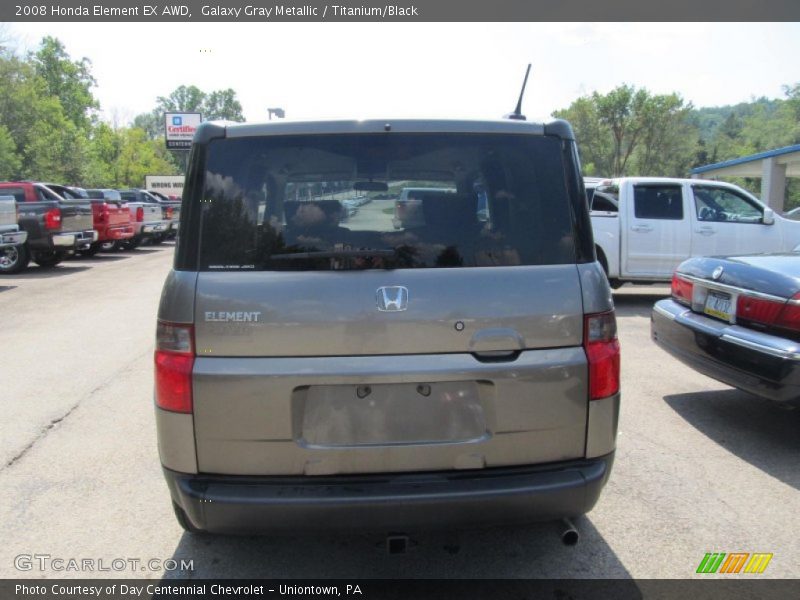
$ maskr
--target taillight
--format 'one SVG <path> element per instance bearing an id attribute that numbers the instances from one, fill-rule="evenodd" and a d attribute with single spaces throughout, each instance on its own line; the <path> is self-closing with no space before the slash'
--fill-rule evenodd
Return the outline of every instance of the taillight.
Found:
<path id="1" fill-rule="evenodd" d="M 109 213 L 109 209 L 108 204 L 104 202 L 101 206 L 100 215 L 100 219 L 98 219 L 102 222 L 104 220 L 108 219 Z"/>
<path id="2" fill-rule="evenodd" d="M 736 316 L 738 322 L 744 320 L 766 326 L 772 326 L 784 306 L 786 302 L 766 299 L 744 295 L 740 295 L 737 301 Z"/>
<path id="3" fill-rule="evenodd" d="M 192 384 L 191 380 L 194 358 L 193 327 L 189 325 L 168 323 L 159 321 L 157 326 L 155 358 L 155 384 L 156 404 L 161 408 L 169 411 L 185 413 L 191 413 L 193 408 L 192 397 Z"/>
<path id="4" fill-rule="evenodd" d="M 693 293 L 693 283 L 683 278 L 676 272 L 672 277 L 671 292 L 672 296 L 676 301 L 686 305 L 691 306 Z"/>
<path id="5" fill-rule="evenodd" d="M 144 211 L 143 207 L 139 206 L 141 207 L 137 207 L 136 212 L 136 221 L 138 222 L 142 222 L 144 218 Z"/>
<path id="6" fill-rule="evenodd" d="M 62 220 L 61 210 L 58 208 L 53 208 L 46 212 L 44 216 L 45 222 L 45 229 L 51 230 L 60 229 Z"/>
<path id="7" fill-rule="evenodd" d="M 787 301 L 766 299 L 750 296 L 744 294 L 738 297 L 736 317 L 738 323 L 755 327 L 759 329 L 778 330 L 790 331 L 795 339 L 800 331 L 800 292 Z"/>
<path id="8" fill-rule="evenodd" d="M 584 346 L 589 366 L 589 400 L 595 400 L 605 398 L 618 392 L 620 388 L 620 349 L 614 311 L 585 316 Z"/>
<path id="9" fill-rule="evenodd" d="M 800 293 L 793 296 L 784 306 L 782 310 L 776 319 L 775 326 L 780 328 L 789 330 L 796 333 L 800 332 Z"/>
<path id="10" fill-rule="evenodd" d="M 170 220 L 173 218 L 173 208 L 171 207 L 166 207 L 166 218 Z"/>

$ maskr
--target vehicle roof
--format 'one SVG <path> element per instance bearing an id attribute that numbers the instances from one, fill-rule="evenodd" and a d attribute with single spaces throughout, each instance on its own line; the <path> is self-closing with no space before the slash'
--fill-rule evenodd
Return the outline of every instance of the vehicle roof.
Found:
<path id="1" fill-rule="evenodd" d="M 607 178 L 602 181 L 611 181 L 615 183 L 622 181 L 629 181 L 633 183 L 667 183 L 682 184 L 686 183 L 693 184 L 706 184 L 717 185 L 740 188 L 732 183 L 716 180 L 712 180 L 695 178 L 677 178 L 667 177 L 645 176 L 632 176 L 627 177 Z"/>
<path id="2" fill-rule="evenodd" d="M 223 136 L 233 138 L 270 135 L 377 133 L 383 132 L 422 133 L 430 132 L 445 133 L 495 133 L 541 135 L 555 135 L 567 139 L 574 139 L 571 126 L 564 120 L 556 120 L 547 124 L 508 119 L 486 120 L 424 119 L 370 119 L 363 120 L 272 121 L 263 123 L 236 123 L 220 121 L 212 121 L 201 124 L 195 136 L 195 142 Z M 207 135 L 215 128 L 219 131 L 218 135 Z"/>

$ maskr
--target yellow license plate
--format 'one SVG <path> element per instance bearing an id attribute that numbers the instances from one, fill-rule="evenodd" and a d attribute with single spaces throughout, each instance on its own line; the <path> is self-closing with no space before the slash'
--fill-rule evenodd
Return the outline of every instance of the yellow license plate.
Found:
<path id="1" fill-rule="evenodd" d="M 735 309 L 731 295 L 712 292 L 709 292 L 705 303 L 704 312 L 709 315 L 728 322 L 732 322 L 734 317 Z"/>

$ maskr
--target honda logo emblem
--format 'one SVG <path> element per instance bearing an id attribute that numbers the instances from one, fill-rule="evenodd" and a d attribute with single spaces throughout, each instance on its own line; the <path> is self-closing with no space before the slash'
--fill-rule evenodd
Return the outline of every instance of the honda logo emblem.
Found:
<path id="1" fill-rule="evenodd" d="M 386 286 L 378 288 L 376 296 L 377 302 L 377 307 L 379 311 L 390 312 L 397 312 L 407 310 L 409 293 L 407 288 L 403 286 Z"/>

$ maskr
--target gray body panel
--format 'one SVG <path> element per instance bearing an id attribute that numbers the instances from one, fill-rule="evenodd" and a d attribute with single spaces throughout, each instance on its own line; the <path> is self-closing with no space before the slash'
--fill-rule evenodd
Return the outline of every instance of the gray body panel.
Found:
<path id="1" fill-rule="evenodd" d="M 370 120 L 292 121 L 276 121 L 258 124 L 212 123 L 207 126 L 208 134 L 198 128 L 195 138 L 195 143 L 206 134 L 216 138 L 223 130 L 225 137 L 230 138 L 271 135 L 320 135 L 360 133 L 383 133 L 389 131 L 400 133 L 495 133 L 541 135 L 547 133 L 543 124 L 533 122 L 508 120 L 486 121 L 459 120 L 387 119 L 374 119 Z M 571 139 L 571 128 L 566 129 L 562 126 L 557 126 L 553 134 L 568 133 Z"/>
<path id="2" fill-rule="evenodd" d="M 531 267 L 492 267 L 468 269 L 422 269 L 387 271 L 313 272 L 202 272 L 198 278 L 195 322 L 197 353 L 202 356 L 339 356 L 511 351 L 581 345 L 583 330 L 583 308 L 581 288 L 575 264 Z M 376 305 L 376 291 L 383 286 L 404 286 L 408 288 L 408 309 L 401 312 L 380 312 Z M 208 321 L 230 312 L 261 313 L 247 321 Z M 241 314 L 230 319 L 245 319 Z"/>
<path id="3" fill-rule="evenodd" d="M 198 276 L 197 272 L 171 270 L 168 275 L 163 286 L 160 301 L 158 315 L 159 319 L 166 322 L 190 324 L 194 322 L 194 304 L 196 283 Z"/>
<path id="4" fill-rule="evenodd" d="M 295 358 L 197 358 L 194 369 L 194 416 L 199 471 L 204 473 L 261 475 L 369 473 L 477 468 L 554 462 L 584 456 L 587 417 L 586 358 L 582 347 L 525 351 L 513 362 L 484 363 L 469 354 Z M 401 407 L 371 407 L 369 397 L 358 399 L 355 386 L 405 383 L 433 385 L 442 382 L 477 382 L 484 429 L 481 438 L 457 442 L 360 444 L 311 447 L 304 441 L 320 432 L 307 429 L 308 390 L 316 386 L 350 386 L 350 401 L 372 412 L 371 422 L 385 440 L 396 440 L 407 435 L 407 417 Z M 461 431 L 446 430 L 455 439 L 462 440 Z"/>

